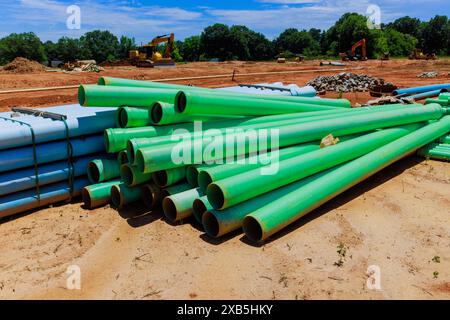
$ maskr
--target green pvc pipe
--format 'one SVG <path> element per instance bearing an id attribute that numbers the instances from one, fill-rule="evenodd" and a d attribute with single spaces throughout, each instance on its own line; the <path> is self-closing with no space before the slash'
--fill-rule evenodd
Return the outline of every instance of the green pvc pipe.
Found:
<path id="1" fill-rule="evenodd" d="M 155 208 L 159 206 L 162 200 L 157 197 L 161 194 L 161 188 L 156 185 L 153 183 L 148 183 L 150 184 L 145 184 L 141 186 L 141 198 L 142 202 L 146 205 L 148 209 L 152 209 Z"/>
<path id="2" fill-rule="evenodd" d="M 440 150 L 430 150 L 425 154 L 423 155 L 424 157 L 433 159 L 438 160 L 446 161 L 450 161 L 450 152 L 448 152 Z"/>
<path id="3" fill-rule="evenodd" d="M 127 128 L 140 127 L 149 126 L 153 124 L 153 123 L 149 115 L 149 111 L 145 108 L 125 107 L 118 107 L 116 114 L 116 119 L 117 127 L 122 128 Z"/>
<path id="4" fill-rule="evenodd" d="M 254 118 L 231 123 L 227 122 L 223 123 L 223 128 L 218 129 L 222 133 L 226 133 L 227 129 L 238 128 L 241 130 L 252 129 L 259 129 L 273 127 L 290 124 L 308 122 L 315 120 L 335 119 L 341 117 L 347 117 L 350 115 L 355 115 L 361 113 L 367 114 L 376 113 L 405 108 L 405 105 L 392 105 L 381 109 L 380 107 L 374 108 L 363 108 L 353 109 L 347 113 L 333 111 L 300 113 L 278 115 Z M 138 149 L 157 146 L 165 144 L 173 143 L 176 137 L 170 135 L 160 136 L 155 137 L 130 139 L 127 143 L 127 147 L 130 163 L 137 164 L 135 160 Z M 192 136 L 192 139 L 214 138 L 218 133 L 218 131 L 206 131 L 210 129 L 219 128 L 215 124 L 219 122 L 202 124 L 203 131 L 196 130 Z M 235 126 L 227 126 L 232 123 Z M 418 107 L 423 105 L 414 105 Z"/>
<path id="5" fill-rule="evenodd" d="M 142 189 L 139 187 L 128 187 L 124 182 L 119 184 L 115 184 L 111 186 L 111 201 L 114 207 L 118 209 L 122 209 L 126 205 L 136 202 L 140 200 L 142 195 Z"/>
<path id="6" fill-rule="evenodd" d="M 162 204 L 164 214 L 167 219 L 172 222 L 176 222 L 181 220 L 187 218 L 193 214 L 193 204 L 194 200 L 204 195 L 197 187 L 193 189 L 187 190 L 182 192 L 170 195 L 164 198 Z"/>
<path id="7" fill-rule="evenodd" d="M 446 116 L 439 120 L 427 125 L 409 134 L 391 142 L 353 161 L 347 163 L 301 187 L 258 209 L 245 217 L 243 223 L 244 232 L 249 239 L 257 242 L 262 241 L 336 196 L 398 160 L 413 153 L 421 147 L 435 140 L 450 130 L 450 116 Z"/>
<path id="8" fill-rule="evenodd" d="M 218 116 L 212 115 L 203 115 L 199 114 L 193 115 L 189 115 L 176 112 L 173 103 L 155 102 L 148 112 L 148 118 L 151 119 L 151 124 L 160 125 L 164 125 L 182 123 L 186 122 L 201 121 L 222 121 L 228 119 L 242 119 L 246 117 L 237 115 L 222 115 Z"/>
<path id="9" fill-rule="evenodd" d="M 333 110 L 289 114 L 285 114 L 261 117 L 240 119 L 231 119 L 227 120 L 202 123 L 202 129 L 205 130 L 209 129 L 253 125 L 260 123 L 273 123 L 277 121 L 291 120 L 295 118 L 308 118 L 311 120 L 322 115 L 324 118 L 332 118 L 344 116 L 344 113 L 350 115 L 362 113 L 370 114 L 371 113 L 385 112 L 390 110 L 407 108 L 405 106 L 396 104 L 388 107 L 370 107 L 351 109 L 341 109 L 337 111 Z M 152 126 L 137 128 L 118 128 L 106 129 L 104 135 L 105 145 L 107 153 L 114 153 L 127 148 L 127 142 L 131 139 L 159 137 L 172 134 L 175 129 L 184 129 L 190 132 L 197 128 L 194 123 L 183 123 L 181 124 L 162 126 Z M 138 147 L 142 147 L 146 142 L 140 142 Z M 129 162 L 134 163 L 132 155 Z M 417 106 L 423 105 L 410 105 L 410 107 Z M 151 144 L 152 139 L 146 144 Z"/>
<path id="10" fill-rule="evenodd" d="M 218 134 L 217 130 L 224 133 L 226 132 L 226 129 L 219 129 L 208 132 L 207 130 L 224 127 L 229 129 L 234 128 L 247 129 L 267 127 L 275 126 L 281 124 L 285 124 L 305 122 L 314 119 L 325 119 L 339 117 L 333 114 L 325 116 L 325 115 L 309 118 L 304 118 L 302 113 L 297 114 L 281 115 L 255 118 L 246 120 L 241 120 L 221 122 L 212 122 L 202 123 L 201 126 L 202 131 L 197 131 L 198 129 L 191 123 L 191 127 L 186 129 L 191 133 L 194 129 L 196 130 L 192 136 L 193 139 L 212 137 Z M 130 138 L 126 143 L 126 147 L 128 152 L 128 156 L 131 163 L 136 164 L 136 160 L 135 158 L 138 150 L 142 148 L 153 147 L 174 143 L 175 137 L 168 134 L 161 134 L 161 135 L 145 138 L 147 137 L 142 137 Z M 120 132 L 116 135 L 117 129 L 107 129 L 105 132 L 105 140 L 107 151 L 111 150 L 115 150 L 118 146 L 122 147 L 122 141 L 118 142 L 117 140 L 124 140 L 134 134 L 138 130 L 133 130 L 134 132 L 123 134 Z M 171 131 L 177 129 L 185 129 L 183 128 L 176 128 Z"/>
<path id="11" fill-rule="evenodd" d="M 336 110 L 337 107 L 306 102 L 302 103 L 282 101 L 273 101 L 247 97 L 221 96 L 212 93 L 179 91 L 175 99 L 175 111 L 186 114 L 223 114 L 256 116 L 282 114 L 286 113 L 307 112 L 330 110 Z M 302 98 L 305 99 L 320 100 L 316 98 Z M 345 109 L 337 109 L 342 111 Z"/>
<path id="12" fill-rule="evenodd" d="M 423 126 L 423 124 L 413 124 L 402 127 L 390 128 L 370 133 L 353 139 L 320 149 L 288 158 L 280 161 L 272 173 L 269 171 L 264 175 L 261 170 L 265 167 L 255 169 L 211 183 L 207 188 L 207 196 L 212 206 L 216 209 L 224 209 L 283 186 L 351 160 L 368 153 Z"/>
<path id="13" fill-rule="evenodd" d="M 88 177 L 90 182 L 94 184 L 110 180 L 116 178 L 120 176 L 120 167 L 116 159 L 97 159 L 88 163 L 87 172 Z"/>
<path id="14" fill-rule="evenodd" d="M 162 188 L 170 186 L 175 184 L 185 179 L 186 177 L 186 168 L 184 167 L 180 167 L 178 168 L 177 168 L 166 170 L 159 171 L 152 173 L 152 177 L 155 184 L 160 187 Z"/>
<path id="15" fill-rule="evenodd" d="M 204 213 L 208 211 L 213 209 L 207 198 L 207 196 L 202 196 L 202 197 L 195 199 L 192 205 L 193 213 L 194 216 L 197 221 L 197 222 L 202 223 L 202 218 Z"/>
<path id="16" fill-rule="evenodd" d="M 207 165 L 191 165 L 186 167 L 186 179 L 188 183 L 189 184 L 194 188 L 199 187 L 198 178 L 199 173 L 203 168 L 204 167 L 210 167 Z M 203 190 L 204 193 L 205 191 L 205 189 L 201 189 Z"/>
<path id="17" fill-rule="evenodd" d="M 298 189 L 303 186 L 329 171 L 325 171 L 274 190 L 231 207 L 221 210 L 215 210 L 212 207 L 202 214 L 202 224 L 207 235 L 214 238 L 220 237 L 235 230 L 239 229 L 242 225 L 245 216 L 266 205 L 278 199 L 284 195 Z M 279 209 L 282 210 L 283 206 Z"/>
<path id="18" fill-rule="evenodd" d="M 433 143 L 420 148 L 417 152 L 418 155 L 423 157 L 428 158 L 439 160 L 443 160 L 447 161 L 450 160 L 450 145 L 444 144 L 437 144 Z"/>
<path id="19" fill-rule="evenodd" d="M 143 107 L 150 108 L 155 101 L 173 102 L 177 91 L 175 90 L 125 87 L 116 87 L 92 85 L 80 85 L 78 91 L 78 100 L 80 105 L 88 107 L 118 107 L 122 106 L 139 107 Z"/>
<path id="20" fill-rule="evenodd" d="M 181 85 L 147 81 L 132 80 L 120 78 L 102 77 L 98 81 L 98 85 L 116 86 L 135 87 L 151 88 L 168 89 L 179 90 L 196 91 L 204 93 L 211 93 L 217 96 L 249 97 L 263 100 L 280 101 L 284 101 L 300 103 L 309 103 L 321 105 L 329 105 L 337 107 L 343 107 L 350 108 L 351 106 L 350 102 L 346 99 L 309 98 L 294 96 L 267 95 L 253 94 L 248 94 L 233 92 L 217 90 L 202 87 Z"/>
<path id="21" fill-rule="evenodd" d="M 111 199 L 111 188 L 112 186 L 120 183 L 120 180 L 113 180 L 111 181 L 103 182 L 84 187 L 81 191 L 82 198 L 84 205 L 87 209 L 92 209 L 96 208 L 101 207 L 110 203 Z"/>
<path id="22" fill-rule="evenodd" d="M 108 86 L 139 87 L 144 88 L 167 89 L 179 90 L 184 89 L 190 89 L 194 87 L 185 85 L 180 85 L 158 82 L 146 81 L 138 80 L 134 80 L 122 78 L 108 77 L 100 77 L 98 80 L 98 85 Z M 204 89 L 199 87 L 195 87 L 197 89 Z M 211 90 L 213 89 L 204 88 L 206 90 Z"/>
<path id="23" fill-rule="evenodd" d="M 122 151 L 118 152 L 117 159 L 117 163 L 118 161 L 119 166 L 125 164 L 129 163 L 128 155 L 128 153 L 126 149 L 124 150 L 120 150 Z"/>
<path id="24" fill-rule="evenodd" d="M 175 185 L 165 188 L 161 188 L 155 185 L 156 184 L 151 184 L 143 185 L 141 189 L 142 191 L 142 199 L 149 209 L 154 208 L 161 206 L 164 198 L 170 195 L 182 192 L 191 189 L 191 186 L 185 183 L 180 184 Z"/>
<path id="25" fill-rule="evenodd" d="M 286 148 L 263 155 L 257 155 L 245 158 L 243 163 L 228 163 L 216 165 L 201 165 L 196 168 L 195 172 L 189 173 L 189 168 L 194 167 L 192 166 L 188 167 L 187 173 L 188 171 L 187 178 L 190 174 L 192 175 L 191 179 L 197 178 L 198 185 L 202 191 L 206 193 L 207 186 L 213 182 L 227 178 L 244 172 L 263 167 L 269 164 L 275 164 L 279 161 L 295 156 L 300 155 L 312 151 L 320 149 L 320 142 L 315 142 Z"/>
<path id="26" fill-rule="evenodd" d="M 364 114 L 364 112 L 333 119 L 320 120 L 302 123 L 302 125 L 294 124 L 287 125 L 276 128 L 279 136 L 279 147 L 283 147 L 321 139 L 328 134 L 333 134 L 333 136 L 341 136 L 383 128 L 430 120 L 439 119 L 447 111 L 435 103 L 426 106 L 402 108 L 381 112 Z M 208 147 L 209 141 L 202 141 L 198 146 L 188 141 L 159 146 L 139 149 L 136 154 L 135 162 L 141 171 L 146 173 L 199 163 L 198 160 L 205 162 L 217 159 L 223 159 L 228 154 L 232 154 L 235 156 L 247 154 L 249 148 L 241 148 L 236 151 L 234 145 L 225 144 L 223 155 L 217 155 L 208 154 L 204 155 L 203 159 L 197 159 L 203 154 L 198 154 L 199 150 L 204 150 Z M 189 160 L 179 163 L 175 163 L 172 159 L 172 152 L 175 150 L 185 150 L 191 154 L 184 155 Z M 241 138 L 242 133 L 228 134 L 226 138 L 235 141 Z M 251 146 L 255 151 L 259 151 L 260 147 L 259 143 L 255 146 Z"/>
<path id="27" fill-rule="evenodd" d="M 120 166 L 120 175 L 122 179 L 122 180 L 127 186 L 132 187 L 148 182 L 152 179 L 152 173 L 148 174 L 140 172 L 137 167 L 129 164 L 124 164 Z"/>
<path id="28" fill-rule="evenodd" d="M 443 99 L 438 98 L 438 99 L 429 98 L 425 100 L 425 104 L 437 103 L 438 104 L 444 107 L 446 107 L 450 105 L 449 100 Z"/>
<path id="29" fill-rule="evenodd" d="M 450 144 L 450 134 L 449 134 L 447 135 L 446 135 L 440 138 L 439 140 L 441 143 Z"/>

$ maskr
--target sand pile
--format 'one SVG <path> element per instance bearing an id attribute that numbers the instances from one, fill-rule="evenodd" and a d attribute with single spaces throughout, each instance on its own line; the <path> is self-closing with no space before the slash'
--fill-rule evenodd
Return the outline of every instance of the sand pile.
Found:
<path id="1" fill-rule="evenodd" d="M 45 71 L 45 67 L 41 64 L 35 61 L 32 61 L 25 58 L 19 57 L 17 57 L 11 62 L 3 67 L 2 70 L 11 73 L 18 73 L 22 74 L 25 73 L 29 73 L 40 72 Z"/>

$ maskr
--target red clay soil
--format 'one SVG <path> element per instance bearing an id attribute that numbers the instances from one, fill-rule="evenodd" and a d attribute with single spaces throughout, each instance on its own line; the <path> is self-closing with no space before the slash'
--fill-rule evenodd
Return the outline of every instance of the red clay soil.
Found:
<path id="1" fill-rule="evenodd" d="M 24 74 L 34 73 L 45 72 L 45 67 L 41 64 L 35 61 L 31 61 L 25 58 L 20 57 L 16 57 L 13 61 L 6 65 L 2 67 L 2 71 L 9 73 Z"/>
<path id="2" fill-rule="evenodd" d="M 301 63 L 294 63 L 278 64 L 274 62 L 235 62 L 200 62 L 176 65 L 178 67 L 169 69 L 125 67 L 105 67 L 106 70 L 99 73 L 86 73 L 44 72 L 29 74 L 12 74 L 0 71 L 0 90 L 40 87 L 45 87 L 96 83 L 99 76 L 111 76 L 142 80 L 182 77 L 193 77 L 220 74 L 230 74 L 230 77 L 220 78 L 173 81 L 173 83 L 186 84 L 209 87 L 220 87 L 234 85 L 238 83 L 252 83 L 281 81 L 285 83 L 294 83 L 300 85 L 304 85 L 310 80 L 319 75 L 332 75 L 338 72 L 328 70 L 337 68 L 333 66 L 319 66 L 319 61 L 308 61 Z M 406 87 L 436 83 L 450 82 L 450 59 L 445 59 L 432 61 L 394 60 L 381 62 L 376 60 L 362 62 L 349 62 L 345 68 L 354 73 L 364 73 L 371 76 L 380 77 L 401 87 Z M 35 107 L 71 103 L 76 103 L 76 89 L 35 92 L 0 94 L 0 110 L 4 111 L 13 106 Z M 365 102 L 371 98 L 368 93 L 348 93 L 343 95 L 354 103 Z M 246 74 L 256 72 L 291 71 L 294 70 L 316 70 L 314 72 L 266 75 L 246 76 Z M 417 78 L 418 74 L 426 71 L 438 71 L 440 75 L 436 78 Z M 337 97 L 337 93 L 329 92 L 325 97 Z M 233 81 L 231 76 L 234 70 L 238 75 Z"/>

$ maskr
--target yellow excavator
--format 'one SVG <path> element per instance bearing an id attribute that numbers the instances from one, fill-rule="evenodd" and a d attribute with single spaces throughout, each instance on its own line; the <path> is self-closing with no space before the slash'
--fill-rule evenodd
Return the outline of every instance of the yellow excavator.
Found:
<path id="1" fill-rule="evenodd" d="M 152 41 L 147 44 L 145 44 L 136 50 L 129 50 L 129 59 L 131 64 L 138 67 L 147 67 L 170 66 L 174 66 L 175 62 L 171 59 L 171 55 L 174 43 L 174 34 L 172 33 L 169 35 L 164 35 L 155 37 Z M 163 55 L 157 51 L 158 44 L 167 42 L 165 47 L 165 51 Z"/>

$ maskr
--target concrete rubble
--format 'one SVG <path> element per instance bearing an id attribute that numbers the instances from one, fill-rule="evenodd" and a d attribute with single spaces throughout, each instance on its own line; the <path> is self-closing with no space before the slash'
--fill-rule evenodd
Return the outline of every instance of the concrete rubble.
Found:
<path id="1" fill-rule="evenodd" d="M 318 91 L 352 92 L 356 91 L 361 92 L 369 91 L 373 87 L 385 85 L 392 85 L 384 81 L 384 79 L 371 77 L 365 74 L 361 74 L 347 73 L 344 72 L 336 75 L 328 76 L 319 76 L 312 80 L 307 83 L 307 85 L 311 85 Z"/>

